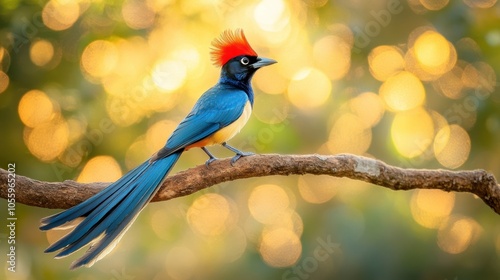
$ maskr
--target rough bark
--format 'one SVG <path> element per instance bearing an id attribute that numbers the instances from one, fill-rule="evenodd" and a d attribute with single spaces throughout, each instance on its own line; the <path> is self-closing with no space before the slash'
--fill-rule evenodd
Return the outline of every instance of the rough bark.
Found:
<path id="1" fill-rule="evenodd" d="M 389 165 L 381 161 L 359 156 L 347 154 L 342 154 L 330 156 L 324 155 L 286 155 L 268 154 L 245 157 L 238 160 L 234 166 L 230 166 L 230 159 L 224 159 L 213 162 L 209 167 L 202 165 L 178 173 L 167 178 L 152 201 L 160 201 L 167 200 L 177 197 L 188 195 L 203 189 L 223 182 L 246 178 L 279 175 L 283 176 L 308 174 L 344 177 L 367 182 L 394 190 L 429 189 L 439 189 L 444 191 L 467 192 L 477 195 L 491 208 L 500 215 L 500 188 L 494 176 L 484 170 L 460 171 L 413 169 L 405 169 Z M 15 199 L 17 203 L 46 208 L 68 208 L 83 201 L 106 187 L 109 183 L 80 183 L 69 180 L 62 182 L 45 182 L 18 175 L 15 176 Z M 8 198 L 8 171 L 0 169 L 0 197 Z"/>

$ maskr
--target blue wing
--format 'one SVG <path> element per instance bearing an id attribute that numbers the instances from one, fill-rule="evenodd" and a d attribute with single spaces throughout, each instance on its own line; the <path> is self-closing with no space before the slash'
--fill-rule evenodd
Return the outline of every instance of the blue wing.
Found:
<path id="1" fill-rule="evenodd" d="M 219 84 L 202 95 L 191 112 L 179 125 L 162 149 L 150 161 L 146 161 L 106 188 L 84 202 L 58 214 L 43 219 L 40 229 L 45 230 L 53 229 L 79 217 L 84 217 L 83 221 L 68 234 L 47 248 L 46 252 L 60 251 L 56 257 L 64 257 L 91 243 L 90 249 L 79 259 L 72 264 L 71 269 L 81 266 L 90 266 L 109 252 L 116 244 L 140 212 L 160 187 L 162 182 L 187 146 L 198 142 L 237 120 L 241 115 L 248 100 L 245 92 L 230 86 Z"/>
<path id="2" fill-rule="evenodd" d="M 237 89 L 231 86 L 222 84 L 218 84 L 203 94 L 196 103 L 192 110 L 178 126 L 167 141 L 165 146 L 151 159 L 154 160 L 165 157 L 192 144 L 196 143 L 206 138 L 224 127 L 229 125 L 238 119 L 241 115 L 248 100 L 247 94 L 242 90 Z"/>

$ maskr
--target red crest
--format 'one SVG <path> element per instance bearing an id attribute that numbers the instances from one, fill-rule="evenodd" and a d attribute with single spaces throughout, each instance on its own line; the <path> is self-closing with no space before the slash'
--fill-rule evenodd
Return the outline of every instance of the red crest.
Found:
<path id="1" fill-rule="evenodd" d="M 211 58 L 215 66 L 222 66 L 231 59 L 240 55 L 257 56 L 257 54 L 252 48 L 247 41 L 242 29 L 237 29 L 234 31 L 230 30 L 226 30 L 217 38 L 212 41 Z"/>

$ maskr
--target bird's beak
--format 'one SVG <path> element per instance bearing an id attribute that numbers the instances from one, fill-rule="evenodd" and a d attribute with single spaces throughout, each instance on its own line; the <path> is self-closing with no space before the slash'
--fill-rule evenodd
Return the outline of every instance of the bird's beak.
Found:
<path id="1" fill-rule="evenodd" d="M 266 66 L 276 63 L 278 62 L 272 59 L 266 58 L 257 57 L 257 62 L 256 62 L 252 64 L 252 67 L 256 69 Z"/>

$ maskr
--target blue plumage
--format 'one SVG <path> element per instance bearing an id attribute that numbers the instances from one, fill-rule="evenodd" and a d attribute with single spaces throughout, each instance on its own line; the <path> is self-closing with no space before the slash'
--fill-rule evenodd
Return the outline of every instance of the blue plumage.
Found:
<path id="1" fill-rule="evenodd" d="M 78 250 L 96 239 L 101 238 L 84 256 L 72 264 L 72 269 L 84 265 L 91 265 L 98 260 L 100 255 L 123 231 L 155 194 L 164 179 L 182 153 L 182 150 L 156 161 L 152 162 L 147 161 L 137 167 L 96 195 L 84 202 L 58 214 L 43 219 L 40 229 L 49 230 L 81 216 L 86 218 L 68 234 L 47 248 L 45 252 L 53 252 L 61 250 L 55 257 L 64 257 Z"/>
<path id="2" fill-rule="evenodd" d="M 207 91 L 201 96 L 191 111 L 186 117 L 178 126 L 167 141 L 166 145 L 161 150 L 156 153 L 155 158 L 160 158 L 168 155 L 172 152 L 198 142 L 208 137 L 222 128 L 227 126 L 239 118 L 243 112 L 244 106 L 249 100 L 247 93 L 231 85 L 219 83 Z M 250 92 L 252 96 L 254 92 Z"/>
<path id="3" fill-rule="evenodd" d="M 42 219 L 40 229 L 47 230 L 65 226 L 66 224 L 79 218 L 84 218 L 71 232 L 47 248 L 45 252 L 58 252 L 56 258 L 64 257 L 91 243 L 90 247 L 81 258 L 71 264 L 72 269 L 82 266 L 90 266 L 110 252 L 146 204 L 151 200 L 174 165 L 185 150 L 195 147 L 201 147 L 210 157 L 207 164 L 216 159 L 204 147 L 208 145 L 221 144 L 236 153 L 232 163 L 241 157 L 249 154 L 240 151 L 224 143 L 238 132 L 248 119 L 253 105 L 253 93 L 250 82 L 255 71 L 261 67 L 275 63 L 276 61 L 251 55 L 242 54 L 232 58 L 223 65 L 219 82 L 201 96 L 191 111 L 175 130 L 162 148 L 149 159 L 97 194 L 85 201 L 65 211 Z M 242 44 L 247 44 L 243 37 L 226 32 L 225 36 L 233 41 L 219 41 L 217 46 L 235 53 L 252 48 L 241 48 Z M 228 57 L 222 52 L 215 52 L 216 56 L 223 56 L 224 62 Z M 223 44 L 235 44 L 240 46 L 234 49 Z"/>

